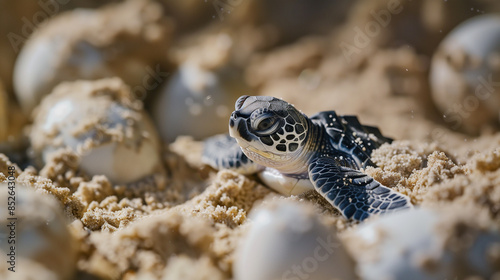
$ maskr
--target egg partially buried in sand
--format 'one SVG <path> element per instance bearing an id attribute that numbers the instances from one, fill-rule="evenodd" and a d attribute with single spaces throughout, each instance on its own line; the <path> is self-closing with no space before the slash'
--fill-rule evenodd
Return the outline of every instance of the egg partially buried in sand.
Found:
<path id="1" fill-rule="evenodd" d="M 5 182 L 0 184 L 0 219 L 5 222 L 0 229 L 0 252 L 4 258 L 0 265 L 0 279 L 50 279 L 49 275 L 54 279 L 72 279 L 74 275 L 76 262 L 76 244 L 67 228 L 67 222 L 57 201 L 49 195 L 37 193 L 30 187 L 16 182 L 15 187 L 11 189 L 14 193 L 9 194 L 9 189 L 12 185 Z M 15 201 L 14 216 L 9 215 L 8 206 L 12 206 L 12 201 Z M 8 267 L 13 267 L 15 272 L 9 271 Z M 15 199 L 8 199 L 15 196 Z M 13 246 L 15 250 L 10 247 Z"/>
<path id="2" fill-rule="evenodd" d="M 191 42 L 184 48 L 178 48 L 171 53 L 171 57 L 177 58 L 178 68 L 153 101 L 152 108 L 153 116 L 163 140 L 171 142 L 181 135 L 189 135 L 198 140 L 220 133 L 228 133 L 228 120 L 238 97 L 250 89 L 244 81 L 242 70 L 231 63 L 234 46 L 232 37 L 225 33 L 217 33 L 204 36 L 195 43 Z"/>
<path id="3" fill-rule="evenodd" d="M 182 64 L 163 89 L 157 94 L 159 94 L 153 105 L 153 115 L 157 124 L 162 139 L 171 142 L 175 140 L 177 136 L 184 135 L 190 135 L 199 140 L 220 133 L 227 132 L 228 122 L 229 117 L 237 97 L 235 94 L 236 90 L 232 90 L 227 87 L 222 74 L 214 71 L 205 69 L 197 63 L 188 61 Z"/>
<path id="4" fill-rule="evenodd" d="M 157 83 L 152 79 L 158 77 L 162 79 L 160 70 L 166 66 L 167 62 L 166 51 L 170 43 L 171 33 L 173 29 L 172 24 L 164 15 L 160 4 L 152 1 L 136 1 L 130 0 L 117 4 L 112 4 L 96 10 L 88 9 L 77 9 L 57 15 L 40 25 L 21 50 L 14 69 L 14 85 L 16 94 L 23 110 L 27 113 L 37 106 L 42 98 L 49 93 L 61 82 L 83 79 L 91 80 L 118 76 L 142 95 L 144 90 L 153 87 L 150 83 Z"/>
<path id="5" fill-rule="evenodd" d="M 486 124 L 498 124 L 500 105 L 500 95 L 498 91 L 500 84 L 500 15 L 482 15 L 468 20 L 456 27 L 441 43 L 432 60 L 430 78 L 430 83 L 432 91 L 432 96 L 436 105 L 443 115 L 444 120 L 452 129 L 464 131 L 473 134 L 479 133 Z"/>
<path id="6" fill-rule="evenodd" d="M 30 137 L 35 156 L 45 162 L 57 151 L 63 149 L 68 149 L 79 156 L 79 167 L 90 175 L 104 174 L 114 183 L 121 184 L 134 182 L 142 178 L 163 170 L 160 159 L 160 152 L 158 136 L 149 118 L 142 109 L 142 102 L 133 99 L 129 87 L 117 78 L 92 81 L 81 81 L 64 83 L 55 88 L 53 92 L 43 100 L 41 106 L 34 112 L 34 122 Z"/>
<path id="7" fill-rule="evenodd" d="M 474 221 L 474 217 L 469 217 L 459 209 L 449 209 L 443 207 L 438 210 L 419 209 L 399 212 L 382 216 L 374 220 L 370 220 L 353 230 L 344 232 L 346 245 L 356 259 L 361 278 L 366 280 L 391 279 L 403 279 L 407 280 L 418 279 L 440 280 L 445 279 L 465 279 L 469 276 L 480 276 L 490 280 L 500 265 L 500 234 L 498 230 L 481 229 L 466 221 Z"/>
<path id="8" fill-rule="evenodd" d="M 356 279 L 354 272 L 354 264 L 338 238 L 336 231 L 328 228 L 320 222 L 312 206 L 296 202 L 286 201 L 280 201 L 254 211 L 250 217 L 252 221 L 251 228 L 236 251 L 236 257 L 233 269 L 235 280 L 247 280 L 302 279 L 328 280 L 337 279 Z"/>

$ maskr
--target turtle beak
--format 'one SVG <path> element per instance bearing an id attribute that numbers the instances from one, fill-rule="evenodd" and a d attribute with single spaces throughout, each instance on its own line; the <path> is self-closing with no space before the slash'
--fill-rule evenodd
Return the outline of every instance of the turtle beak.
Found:
<path id="1" fill-rule="evenodd" d="M 231 132 L 231 129 L 235 126 L 236 118 L 237 120 L 236 111 L 232 112 L 232 113 L 229 120 L 229 129 Z"/>
<path id="2" fill-rule="evenodd" d="M 240 116 L 239 116 L 237 111 L 234 111 L 231 115 L 229 123 L 229 135 L 234 138 L 239 139 L 237 138 L 241 138 L 249 142 L 252 140 L 252 136 L 249 134 L 248 129 L 246 122 L 246 120 Z"/>
<path id="3" fill-rule="evenodd" d="M 236 111 L 233 111 L 230 117 L 229 124 L 229 135 L 234 138 L 237 138 L 238 136 L 237 130 L 236 127 L 237 123 L 239 123 Z"/>

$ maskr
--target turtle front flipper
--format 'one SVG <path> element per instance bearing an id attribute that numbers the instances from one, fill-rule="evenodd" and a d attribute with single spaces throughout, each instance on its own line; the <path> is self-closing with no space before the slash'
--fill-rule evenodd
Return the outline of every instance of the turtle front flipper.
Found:
<path id="1" fill-rule="evenodd" d="M 373 214 L 385 213 L 413 207 L 408 197 L 402 194 L 396 192 L 384 186 L 375 180 L 370 176 L 359 171 L 346 167 L 338 166 L 335 160 L 327 157 L 315 159 L 309 166 L 309 177 L 316 190 L 344 215 L 347 219 L 363 220 Z"/>
<path id="2" fill-rule="evenodd" d="M 230 169 L 242 174 L 253 174 L 263 169 L 263 167 L 255 163 L 244 154 L 235 139 L 226 134 L 221 134 L 209 138 L 204 141 L 204 145 L 202 159 L 204 163 L 218 170 L 223 169 Z"/>

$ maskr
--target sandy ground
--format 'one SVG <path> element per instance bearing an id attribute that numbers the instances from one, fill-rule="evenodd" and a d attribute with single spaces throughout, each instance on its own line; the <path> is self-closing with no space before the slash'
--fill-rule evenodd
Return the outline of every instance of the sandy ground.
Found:
<path id="1" fill-rule="evenodd" d="M 393 15 L 394 21 L 373 38 L 367 47 L 347 59 L 337 47 L 341 41 L 353 41 L 353 27 L 365 25 L 370 10 L 385 7 L 385 1 L 358 1 L 363 3 L 350 8 L 343 21 L 333 31 L 318 35 L 290 34 L 274 42 L 265 39 L 268 33 L 265 27 L 246 26 L 240 23 L 248 19 L 237 12 L 225 22 L 233 22 L 235 27 L 216 27 L 215 30 L 227 30 L 235 38 L 240 34 L 249 34 L 254 45 L 240 51 L 249 55 L 231 54 L 232 63 L 243 71 L 245 79 L 252 89 L 242 94 L 271 95 L 287 100 L 308 115 L 324 110 L 335 110 L 340 114 L 357 115 L 363 124 L 379 126 L 384 135 L 397 139 L 391 144 L 385 144 L 371 155 L 377 167 L 368 167 L 366 172 L 385 185 L 409 196 L 414 205 L 428 209 L 461 209 L 456 216 L 466 212 L 475 215 L 463 215 L 463 222 L 473 229 L 500 228 L 500 134 L 496 125 L 484 125 L 479 135 L 470 135 L 448 128 L 432 102 L 428 79 L 431 55 L 443 33 L 464 19 L 447 11 L 438 15 L 422 14 L 431 1 L 414 1 L 405 6 L 401 14 Z M 228 170 L 216 171 L 201 163 L 202 142 L 185 135 L 172 143 L 163 143 L 161 158 L 166 171 L 163 178 L 166 186 L 159 188 L 147 182 L 133 187 L 114 184 L 103 175 L 88 176 L 74 165 L 77 155 L 69 152 L 59 152 L 41 167 L 29 166 L 23 169 L 4 155 L 0 155 L 0 182 L 8 182 L 9 166 L 16 166 L 16 180 L 40 193 L 50 194 L 59 204 L 67 220 L 67 230 L 75 243 L 76 269 L 70 279 L 231 279 L 233 274 L 234 250 L 253 224 L 247 217 L 257 204 L 276 200 L 303 201 L 313 204 L 323 224 L 334 228 L 341 234 L 359 226 L 357 222 L 347 221 L 321 197 L 313 192 L 299 196 L 283 197 L 262 184 L 253 176 L 244 176 Z M 35 275 L 51 277 L 50 266 L 27 262 L 18 268 L 27 277 Z M 405 37 L 400 29 L 408 25 L 405 18 L 417 18 L 418 39 Z M 498 278 L 500 274 L 500 250 L 496 250 L 494 261 Z M 209 28 L 178 42 L 190 42 L 189 38 L 215 32 Z M 0 266 L 0 275 L 10 277 L 3 262 Z M 420 42 L 424 37 L 429 39 L 428 44 Z M 464 235 L 456 235 L 459 244 Z M 28 134 L 31 128 L 27 126 L 24 133 Z"/>

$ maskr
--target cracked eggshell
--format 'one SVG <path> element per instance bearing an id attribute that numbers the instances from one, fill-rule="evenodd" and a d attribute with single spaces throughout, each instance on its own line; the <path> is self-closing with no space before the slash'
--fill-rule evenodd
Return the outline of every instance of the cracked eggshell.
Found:
<path id="1" fill-rule="evenodd" d="M 494 123 L 498 124 L 498 119 L 500 108 L 500 94 L 498 94 L 498 81 L 500 81 L 500 15 L 483 15 L 469 19 L 452 30 L 441 43 L 432 60 L 430 76 L 430 84 L 434 102 L 443 115 L 445 121 L 452 129 L 464 131 L 473 134 L 479 133 L 484 125 Z"/>
<path id="2" fill-rule="evenodd" d="M 157 2 L 145 1 L 128 1 L 118 4 L 112 4 L 97 10 L 85 9 L 77 9 L 57 15 L 43 23 L 28 40 L 22 49 L 16 62 L 14 73 L 14 86 L 17 97 L 24 111 L 28 113 L 39 104 L 40 100 L 62 81 L 72 81 L 82 79 L 91 80 L 118 76 L 134 88 L 146 89 L 151 86 L 145 83 L 145 78 L 154 79 L 152 72 L 164 67 L 167 63 L 166 53 L 165 49 L 169 46 L 172 29 L 172 25 L 168 19 L 164 17 L 161 7 Z"/>
<path id="3" fill-rule="evenodd" d="M 236 252 L 236 257 L 233 269 L 235 280 L 247 280 L 302 279 L 328 280 L 335 279 L 357 279 L 354 273 L 354 264 L 338 238 L 336 231 L 326 227 L 319 220 L 317 215 L 312 206 L 300 203 L 288 201 L 274 202 L 266 207 L 260 207 L 251 214 L 250 218 L 252 222 L 250 230 L 239 245 Z"/>
<path id="4" fill-rule="evenodd" d="M 5 225 L 11 222 L 6 218 L 12 218 L 7 210 L 7 203 L 13 201 L 9 199 L 8 184 L 5 182 L 0 184 L 0 219 L 6 223 L 0 229 L 0 236 L 5 239 L 0 242 L 0 250 L 3 256 L 10 252 L 10 246 L 15 246 L 17 262 L 16 268 L 17 272 L 22 271 L 18 276 L 30 273 L 24 273 L 33 269 L 32 263 L 40 264 L 40 268 L 47 269 L 58 277 L 52 279 L 71 279 L 75 272 L 76 258 L 76 241 L 74 240 L 67 227 L 67 221 L 61 210 L 61 205 L 53 198 L 49 195 L 35 192 L 28 186 L 16 182 L 15 189 L 15 226 L 15 244 L 6 242 L 11 235 L 11 229 Z M 0 269 L 0 278 L 7 279 L 8 275 L 1 275 L 4 273 L 13 273 L 6 270 Z M 38 279 L 36 275 L 32 274 L 30 279 Z M 4 265 L 5 261 L 3 261 L 0 267 Z"/>
<path id="5" fill-rule="evenodd" d="M 343 233 L 345 243 L 357 262 L 360 275 L 363 279 L 403 279 L 407 280 L 416 279 L 427 279 L 431 280 L 454 279 L 458 276 L 463 277 L 467 275 L 479 275 L 489 279 L 498 268 L 500 257 L 492 263 L 489 254 L 488 248 L 498 247 L 496 251 L 500 251 L 500 233 L 496 231 L 480 230 L 468 225 L 460 220 L 460 216 L 454 211 L 443 214 L 446 209 L 438 211 L 419 208 L 382 216 L 377 219 L 369 221 L 352 230 Z"/>
<path id="6" fill-rule="evenodd" d="M 53 153 L 61 149 L 68 149 L 79 155 L 79 167 L 90 175 L 105 175 L 114 183 L 120 184 L 131 183 L 143 178 L 163 171 L 160 158 L 160 150 L 158 136 L 148 116 L 142 109 L 142 103 L 132 98 L 130 90 L 119 78 L 85 81 L 69 82 L 61 84 L 48 96 L 44 99 L 41 105 L 34 113 L 34 122 L 30 137 L 35 156 L 43 162 L 47 162 Z"/>

